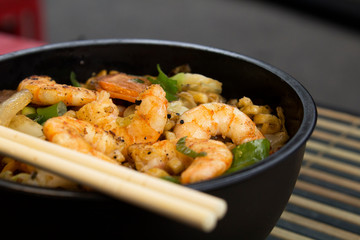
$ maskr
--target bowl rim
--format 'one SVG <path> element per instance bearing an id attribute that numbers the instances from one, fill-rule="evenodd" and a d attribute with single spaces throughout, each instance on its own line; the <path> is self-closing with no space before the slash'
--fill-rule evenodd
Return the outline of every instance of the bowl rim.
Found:
<path id="1" fill-rule="evenodd" d="M 294 90 L 301 102 L 303 107 L 303 120 L 298 130 L 292 138 L 279 150 L 264 160 L 240 171 L 203 182 L 196 183 L 187 185 L 190 187 L 202 191 L 212 191 L 242 181 L 259 174 L 283 161 L 294 152 L 306 144 L 312 133 L 315 127 L 317 119 L 317 114 L 316 105 L 311 95 L 301 83 L 285 72 L 276 67 L 262 61 L 236 52 L 198 44 L 177 41 L 133 38 L 126 38 L 122 39 L 100 39 L 82 40 L 54 43 L 0 55 L 0 62 L 30 54 L 58 49 L 62 49 L 89 46 L 96 46 L 116 44 L 151 45 L 158 45 L 198 50 L 223 55 L 250 63 L 260 67 L 268 71 L 277 76 Z M 0 179 L 0 188 L 27 193 L 33 195 L 38 195 L 55 197 L 97 199 L 104 198 L 104 195 L 96 192 L 86 192 L 48 188 L 41 187 L 23 184 Z"/>

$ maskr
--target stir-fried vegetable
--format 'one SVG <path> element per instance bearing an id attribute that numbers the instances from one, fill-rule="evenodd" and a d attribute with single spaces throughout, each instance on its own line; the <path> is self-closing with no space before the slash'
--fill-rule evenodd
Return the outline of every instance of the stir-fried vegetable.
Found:
<path id="1" fill-rule="evenodd" d="M 199 152 L 199 153 L 193 150 L 185 145 L 186 139 L 187 138 L 186 136 L 179 139 L 176 144 L 176 150 L 180 152 L 181 153 L 193 158 L 206 156 L 208 154 L 205 152 Z"/>
<path id="2" fill-rule="evenodd" d="M 185 91 L 189 90 L 206 93 L 215 93 L 220 94 L 222 91 L 222 83 L 218 81 L 200 74 L 188 73 L 179 73 L 174 76 L 170 78 L 176 80 L 178 89 Z"/>
<path id="3" fill-rule="evenodd" d="M 233 155 L 234 155 L 233 160 L 231 167 L 227 170 L 227 173 L 231 173 L 256 163 L 262 160 L 268 156 L 269 154 L 270 148 L 270 144 L 269 140 L 265 139 L 257 139 L 259 140 L 255 140 L 241 144 L 235 147 L 232 151 Z"/>
<path id="4" fill-rule="evenodd" d="M 9 128 L 11 128 L 20 132 L 22 132 L 27 134 L 33 136 L 44 139 L 45 138 L 42 130 L 43 128 L 43 126 L 24 115 L 20 114 L 17 114 L 12 120 L 9 125 Z"/>
<path id="5" fill-rule="evenodd" d="M 27 106 L 21 110 L 21 114 L 26 116 L 34 114 L 36 114 L 36 108 L 29 106 Z"/>
<path id="6" fill-rule="evenodd" d="M 12 118 L 20 111 L 31 102 L 33 95 L 27 90 L 21 90 L 13 95 L 5 101 L 0 104 L 0 125 L 7 126 L 8 126 L 11 121 Z"/>
<path id="7" fill-rule="evenodd" d="M 57 103 L 47 107 L 37 108 L 27 107 L 23 110 L 23 114 L 30 118 L 31 119 L 41 124 L 43 123 L 50 118 L 54 117 L 61 116 L 66 113 L 67 109 L 66 105 L 61 101 Z"/>
<path id="8" fill-rule="evenodd" d="M 168 101 L 172 101 L 177 100 L 177 98 L 176 94 L 178 90 L 177 83 L 177 81 L 168 77 L 160 68 L 160 66 L 158 63 L 157 68 L 157 69 L 159 73 L 157 77 L 158 78 L 153 78 L 149 77 L 148 79 L 154 84 L 160 84 L 160 85 L 164 90 L 166 93 L 166 97 Z"/>
<path id="9" fill-rule="evenodd" d="M 165 176 L 161 177 L 162 179 L 175 183 L 180 184 L 180 177 L 178 176 L 172 176 L 168 175 L 170 176 Z"/>
<path id="10" fill-rule="evenodd" d="M 76 87 L 81 87 L 81 85 L 78 81 L 76 77 L 75 71 L 74 73 L 73 70 L 70 74 L 70 80 L 72 85 Z"/>

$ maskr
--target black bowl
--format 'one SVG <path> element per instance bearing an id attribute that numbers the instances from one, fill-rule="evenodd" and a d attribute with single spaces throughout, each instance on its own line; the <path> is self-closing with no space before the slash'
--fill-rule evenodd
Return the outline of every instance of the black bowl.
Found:
<path id="1" fill-rule="evenodd" d="M 59 82 L 68 80 L 71 71 L 75 71 L 79 80 L 87 79 L 92 73 L 104 69 L 114 69 L 128 73 L 140 75 L 145 74 L 157 74 L 156 64 L 159 64 L 165 73 L 177 65 L 190 64 L 193 72 L 202 74 L 223 82 L 223 95 L 227 98 L 249 97 L 259 104 L 265 103 L 274 106 L 283 106 L 286 119 L 286 126 L 291 137 L 287 144 L 281 149 L 261 162 L 241 171 L 208 181 L 189 185 L 189 187 L 212 194 L 226 200 L 228 204 L 228 212 L 212 233 L 205 233 L 126 203 L 115 200 L 98 193 L 79 192 L 35 187 L 0 180 L 0 191 L 2 227 L 23 230 L 16 231 L 16 235 L 38 232 L 43 236 L 47 234 L 70 236 L 77 234 L 92 236 L 98 234 L 106 236 L 139 236 L 172 239 L 250 239 L 264 239 L 272 230 L 284 209 L 293 190 L 301 166 L 306 143 L 314 128 L 317 116 L 316 107 L 312 98 L 300 83 L 287 74 L 272 66 L 245 56 L 231 52 L 192 44 L 153 40 L 100 40 L 80 41 L 48 45 L 0 56 L 0 89 L 14 89 L 21 80 L 30 75 L 49 75 Z"/>

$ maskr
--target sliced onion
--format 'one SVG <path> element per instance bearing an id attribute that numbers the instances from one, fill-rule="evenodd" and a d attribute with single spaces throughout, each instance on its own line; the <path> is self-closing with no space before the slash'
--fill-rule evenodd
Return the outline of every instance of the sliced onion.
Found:
<path id="1" fill-rule="evenodd" d="M 14 94 L 9 98 L 5 101 L 0 104 L 0 125 L 7 126 L 9 125 L 13 117 L 26 106 L 31 102 L 33 96 L 31 92 L 29 90 L 25 89 Z"/>

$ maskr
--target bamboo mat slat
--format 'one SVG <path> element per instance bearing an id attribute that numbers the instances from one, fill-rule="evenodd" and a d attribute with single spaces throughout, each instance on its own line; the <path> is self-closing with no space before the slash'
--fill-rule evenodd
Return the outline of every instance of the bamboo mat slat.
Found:
<path id="1" fill-rule="evenodd" d="M 313 134 L 307 144 L 302 167 L 294 191 L 284 212 L 280 218 L 276 226 L 268 237 L 268 240 L 278 240 L 282 239 L 305 240 L 312 239 L 316 240 L 341 239 L 349 239 L 360 240 L 360 116 L 350 114 L 319 107 L 318 110 L 319 115 L 317 125 Z"/>

